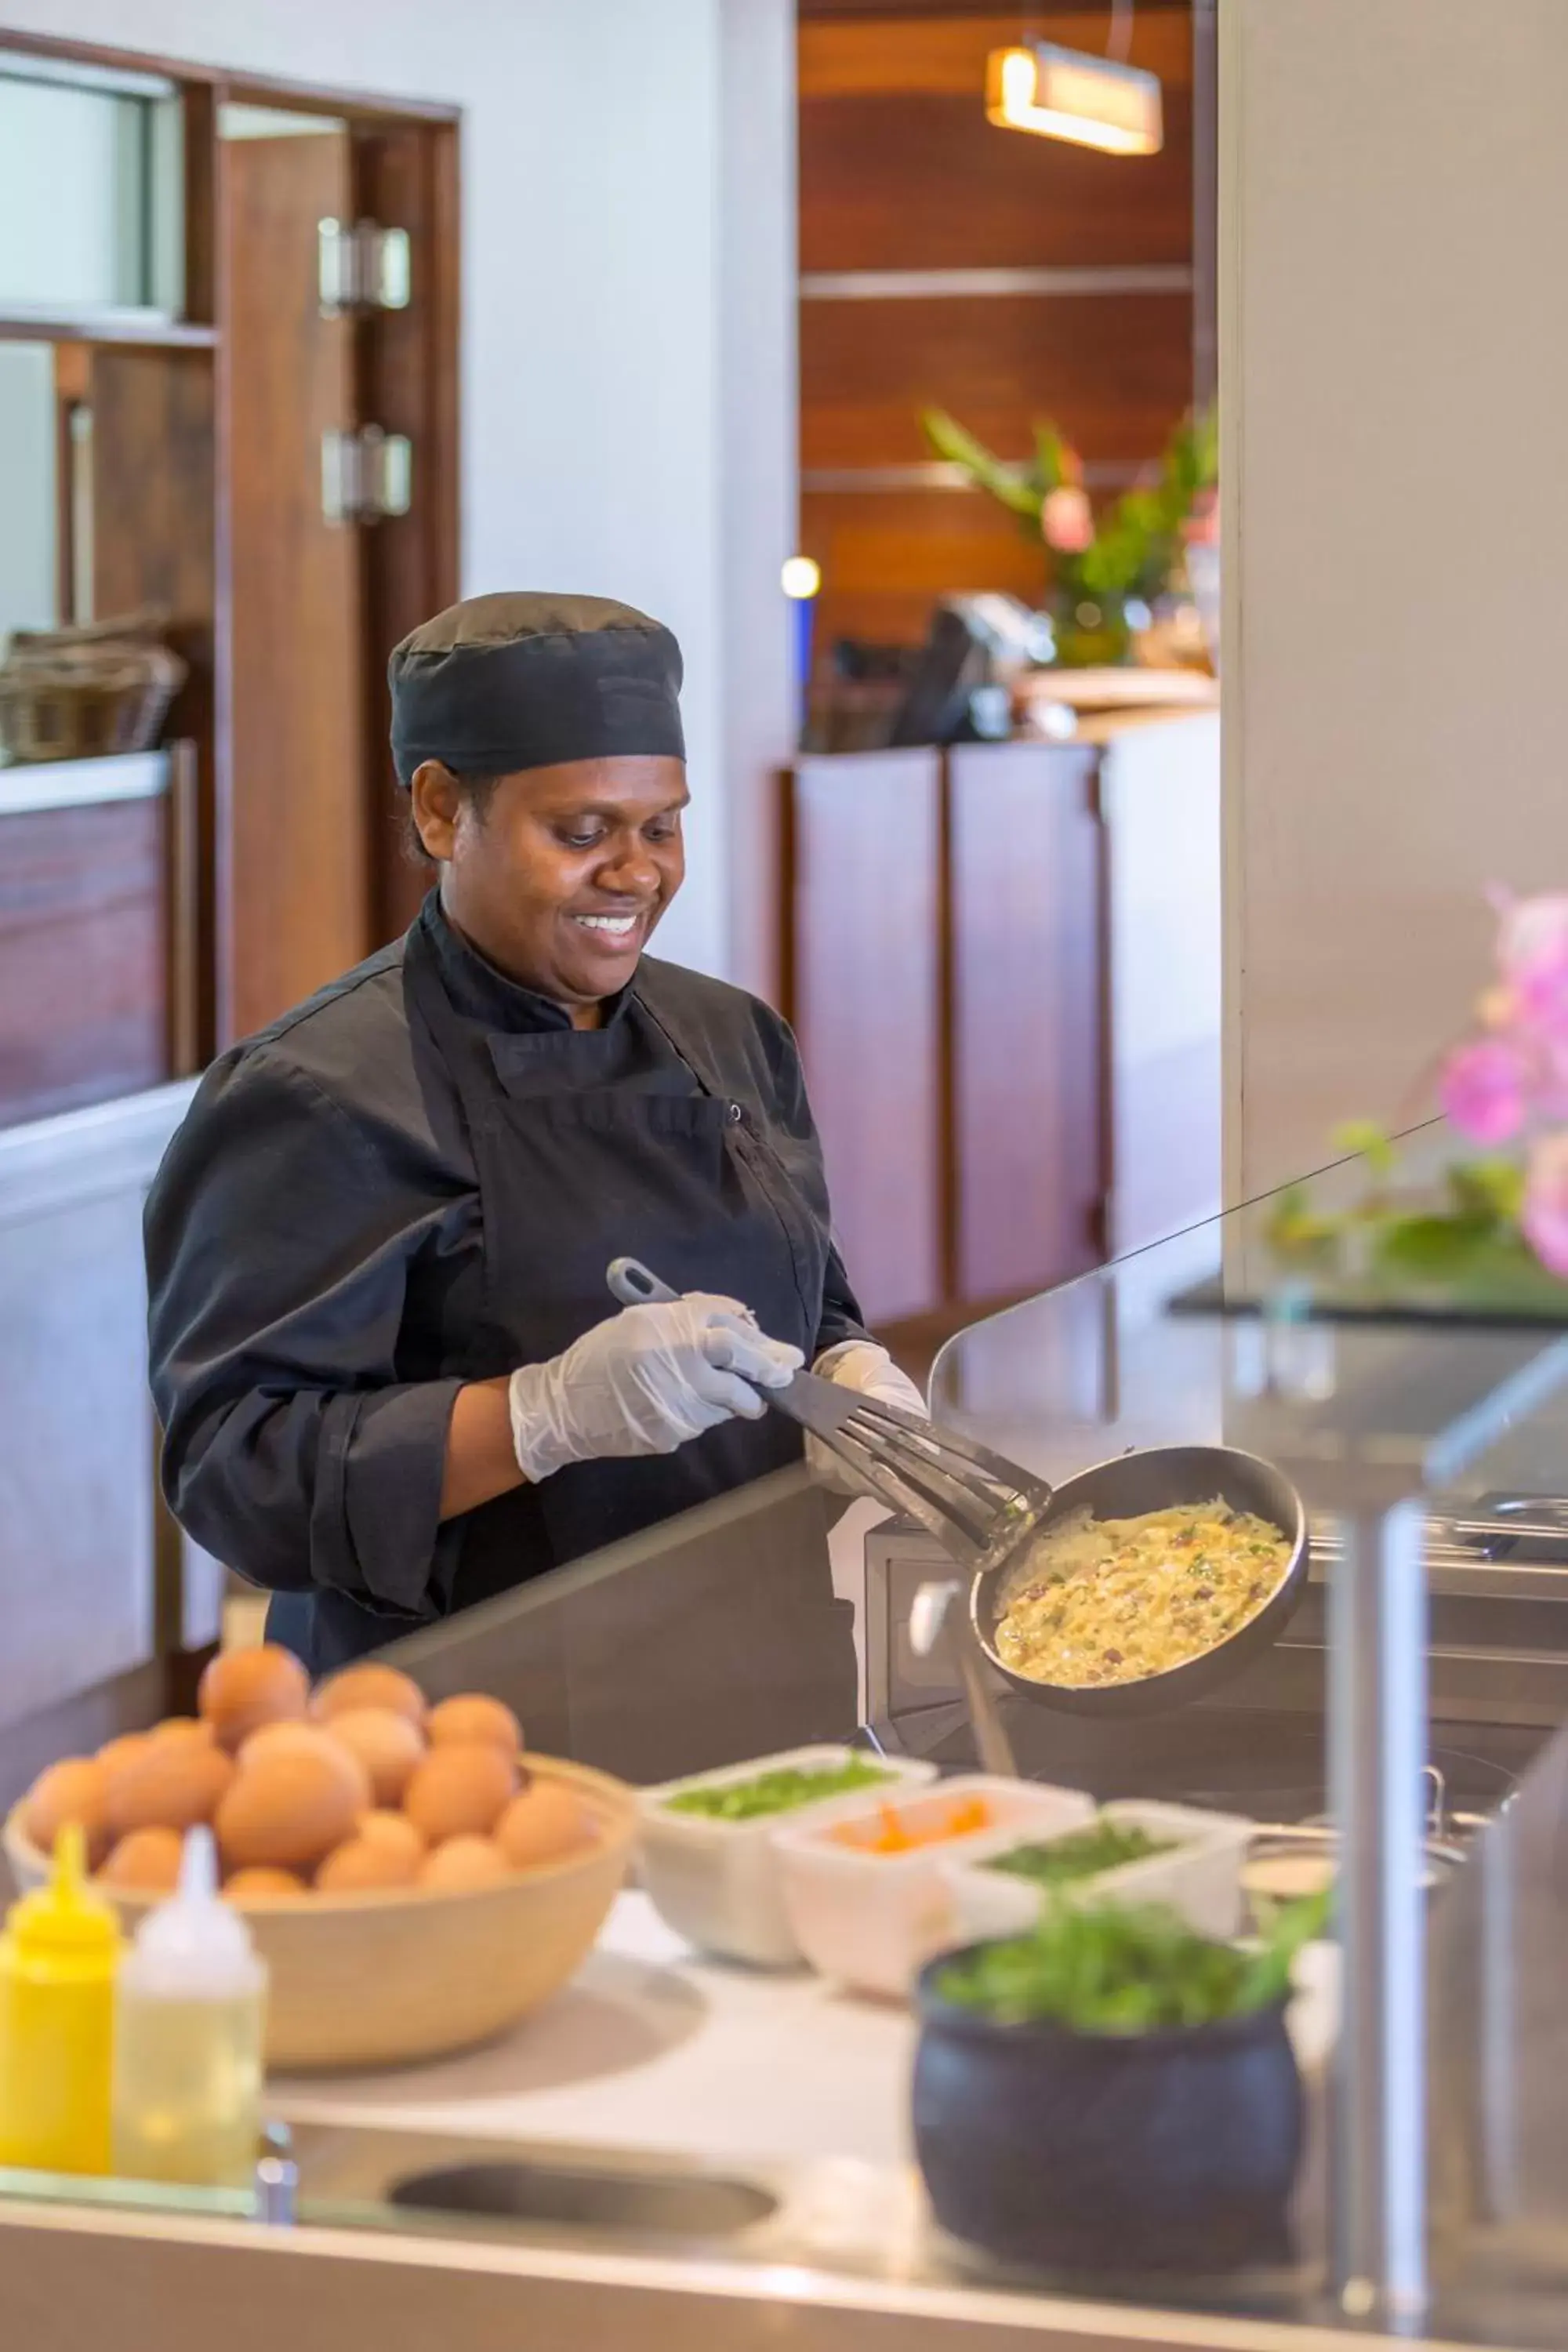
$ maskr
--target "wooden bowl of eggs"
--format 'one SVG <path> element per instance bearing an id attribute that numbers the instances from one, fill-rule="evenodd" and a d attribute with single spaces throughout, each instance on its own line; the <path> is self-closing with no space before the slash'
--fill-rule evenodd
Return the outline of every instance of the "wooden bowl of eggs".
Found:
<path id="1" fill-rule="evenodd" d="M 581 1765 L 525 1753 L 516 1717 L 488 1696 L 454 1696 L 431 1708 L 410 1677 L 374 1662 L 349 1668 L 311 1692 L 304 1671 L 287 1652 L 269 1646 L 221 1654 L 203 1675 L 196 1718 L 175 1718 L 47 1768 L 5 1822 L 3 1846 L 19 1887 L 41 1883 L 57 1831 L 68 1821 L 82 1824 L 97 1884 L 115 1899 L 129 1929 L 174 1887 L 184 1831 L 205 1822 L 215 1830 L 227 1897 L 244 1913 L 269 1973 L 267 2062 L 280 2070 L 368 2066 L 432 2058 L 495 2035 L 542 2004 L 574 1973 L 591 1948 L 624 1878 L 636 1831 L 635 1798 L 626 1785 Z"/>

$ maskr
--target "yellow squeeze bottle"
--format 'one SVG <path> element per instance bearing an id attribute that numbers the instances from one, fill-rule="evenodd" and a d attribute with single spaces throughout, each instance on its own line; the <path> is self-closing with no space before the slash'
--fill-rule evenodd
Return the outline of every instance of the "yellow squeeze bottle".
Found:
<path id="1" fill-rule="evenodd" d="M 81 1827 L 68 1824 L 58 1832 L 50 1883 L 14 1904 L 0 1937 L 0 2166 L 61 2173 L 100 2174 L 109 2169 L 110 2092 L 115 1977 L 122 1946 L 117 1914 L 87 1883 L 85 1841 Z"/>

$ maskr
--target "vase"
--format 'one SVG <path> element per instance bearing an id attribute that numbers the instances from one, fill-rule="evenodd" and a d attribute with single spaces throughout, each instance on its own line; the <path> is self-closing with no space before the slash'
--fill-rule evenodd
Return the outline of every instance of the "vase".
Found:
<path id="1" fill-rule="evenodd" d="M 1125 666 L 1131 658 L 1133 632 L 1127 607 L 1130 600 L 1121 595 L 1106 595 L 1091 599 L 1078 590 L 1058 590 L 1052 594 L 1049 610 L 1056 647 L 1055 661 L 1059 667 L 1079 669 Z"/>

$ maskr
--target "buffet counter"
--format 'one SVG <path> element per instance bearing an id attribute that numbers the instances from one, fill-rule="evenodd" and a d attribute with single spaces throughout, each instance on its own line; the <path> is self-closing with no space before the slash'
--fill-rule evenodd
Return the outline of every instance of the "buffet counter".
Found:
<path id="1" fill-rule="evenodd" d="M 268 2104 L 294 2137 L 269 2157 L 269 2227 L 243 2195 L 21 2179 L 0 2181 L 0 2304 L 32 2352 L 101 2339 L 140 2352 L 217 2332 L 231 2352 L 337 2347 L 349 2329 L 384 2351 L 582 2340 L 599 2351 L 943 2352 L 962 2345 L 1321 2352 L 1352 2324 L 1365 2339 L 1554 2348 L 1568 2337 L 1568 2122 L 1558 2090 L 1568 2041 L 1559 1829 L 1567 1796 L 1567 1545 L 1556 1522 L 1568 1437 L 1568 1350 L 1556 1329 L 1306 1319 L 1254 1313 L 1260 1224 L 1245 1216 L 1199 1229 L 964 1334 L 936 1368 L 936 1411 L 1057 1482 L 1133 1447 L 1225 1444 L 1289 1464 L 1314 1521 L 1309 1597 L 1270 1649 L 1194 1706 L 1099 1724 L 1000 1685 L 994 1693 L 1025 1783 L 1186 1803 L 1247 1818 L 1251 1853 L 1296 1836 L 1343 1859 L 1342 1943 L 1303 1954 L 1288 2024 L 1309 2098 L 1289 2259 L 1214 2275 L 1099 2275 L 1012 2270 L 942 2235 L 921 2192 L 909 2124 L 917 2023 L 904 2004 L 700 1954 L 653 1906 L 665 1891 L 648 1859 L 571 1984 L 501 2040 L 411 2069 L 275 2081 Z M 840 1740 L 904 1770 L 973 1771 L 976 1736 L 952 1670 L 908 1638 L 917 1584 L 954 1571 L 926 1534 L 858 1506 L 850 1516 L 793 1470 L 400 1643 L 386 1654 L 434 1701 L 481 1688 L 519 1711 L 531 1748 L 647 1786 Z M 1426 1559 L 1374 1540 L 1411 1493 L 1425 1497 Z"/>

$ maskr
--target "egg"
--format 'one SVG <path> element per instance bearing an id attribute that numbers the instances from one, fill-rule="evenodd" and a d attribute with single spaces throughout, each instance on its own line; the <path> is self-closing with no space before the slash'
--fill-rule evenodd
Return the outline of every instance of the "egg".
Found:
<path id="1" fill-rule="evenodd" d="M 500 1883 L 512 1874 L 506 1858 L 492 1839 L 464 1833 L 442 1843 L 426 1857 L 419 1872 L 418 1885 L 426 1891 L 455 1893 L 474 1890 Z"/>
<path id="2" fill-rule="evenodd" d="M 46 1853 L 52 1853 L 60 1828 L 72 1822 L 82 1827 L 90 1868 L 102 1859 L 110 1841 L 104 1815 L 109 1779 L 100 1759 L 71 1758 L 50 1766 L 37 1778 L 26 1798 L 21 1820 L 28 1839 Z"/>
<path id="3" fill-rule="evenodd" d="M 212 1724 L 197 1718 L 186 1717 L 174 1717 L 163 1720 L 153 1727 L 147 1736 L 148 1741 L 156 1745 L 186 1743 L 211 1746 L 216 1738 Z"/>
<path id="4" fill-rule="evenodd" d="M 234 1761 L 217 1747 L 186 1739 L 152 1741 L 107 1777 L 104 1805 L 104 1823 L 111 1838 L 122 1838 L 136 1830 L 152 1827 L 180 1831 L 210 1821 L 233 1776 Z"/>
<path id="5" fill-rule="evenodd" d="M 426 1861 L 425 1851 L 416 1836 L 411 1848 L 396 1849 L 385 1840 L 356 1833 L 329 1854 L 316 1874 L 315 1885 L 324 1895 L 392 1889 L 412 1885 Z"/>
<path id="6" fill-rule="evenodd" d="M 150 1893 L 173 1893 L 179 1881 L 184 1841 L 180 1832 L 170 1826 L 149 1825 L 134 1829 L 115 1844 L 100 1874 L 102 1883 L 123 1892 Z"/>
<path id="7" fill-rule="evenodd" d="M 387 1709 L 368 1707 L 338 1713 L 330 1719 L 330 1736 L 356 1756 L 368 1772 L 376 1806 L 394 1807 L 400 1801 L 410 1777 L 426 1752 L 424 1737 L 419 1727 L 406 1717 Z"/>
<path id="8" fill-rule="evenodd" d="M 427 1707 L 423 1693 L 411 1678 L 396 1669 L 373 1663 L 347 1668 L 317 1688 L 310 1710 L 319 1720 L 331 1721 L 339 1714 L 373 1708 L 400 1715 L 417 1726 L 424 1723 Z"/>
<path id="9" fill-rule="evenodd" d="M 357 1784 L 361 1775 L 354 1770 L 355 1761 L 347 1748 L 324 1727 L 299 1720 L 269 1724 L 250 1734 L 239 1748 L 236 1760 L 240 1769 L 245 1770 L 266 1759 L 287 1754 L 316 1756 L 336 1763 L 339 1769 L 353 1773 Z"/>
<path id="10" fill-rule="evenodd" d="M 304 1880 L 293 1872 L 274 1866 L 258 1865 L 237 1870 L 224 1884 L 225 1897 L 238 1903 L 299 1898 L 308 1895 L 309 1889 Z"/>
<path id="11" fill-rule="evenodd" d="M 423 1859 L 426 1850 L 425 1839 L 412 1822 L 401 1812 L 378 1810 L 362 1814 L 357 1824 L 355 1834 L 358 1839 L 416 1868 Z"/>
<path id="12" fill-rule="evenodd" d="M 220 1653 L 205 1669 L 198 1690 L 198 1706 L 202 1718 L 212 1725 L 218 1742 L 232 1753 L 249 1735 L 267 1722 L 303 1719 L 309 1701 L 309 1682 L 305 1671 L 290 1653 L 273 1644 Z"/>
<path id="13" fill-rule="evenodd" d="M 438 1704 L 430 1713 L 426 1729 L 433 1748 L 452 1744 L 489 1744 L 498 1747 L 510 1757 L 515 1758 L 522 1745 L 522 1729 L 515 1714 L 500 1701 L 484 1695 L 456 1696 Z"/>
<path id="14" fill-rule="evenodd" d="M 464 1833 L 488 1834 L 517 1790 L 517 1770 L 512 1759 L 495 1746 L 462 1745 L 435 1748 L 416 1766 L 404 1794 L 404 1811 L 432 1846 Z"/>
<path id="15" fill-rule="evenodd" d="M 319 1749 L 289 1748 L 242 1762 L 216 1811 L 215 1828 L 224 1862 L 232 1868 L 266 1864 L 303 1872 L 311 1870 L 350 1835 L 369 1801 L 369 1780 L 356 1759 L 325 1741 Z"/>
<path id="16" fill-rule="evenodd" d="M 592 1820 L 577 1793 L 563 1782 L 536 1778 L 510 1803 L 494 1829 L 495 1841 L 512 1868 L 518 1871 L 575 1853 L 592 1841 L 595 1832 Z"/>

